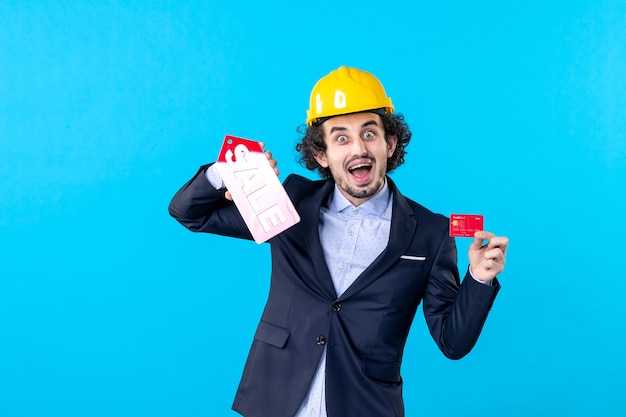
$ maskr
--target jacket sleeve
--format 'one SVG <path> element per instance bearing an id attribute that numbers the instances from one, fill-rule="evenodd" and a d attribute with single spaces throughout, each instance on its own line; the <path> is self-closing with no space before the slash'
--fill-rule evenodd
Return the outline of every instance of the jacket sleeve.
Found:
<path id="1" fill-rule="evenodd" d="M 471 277 L 468 270 L 462 283 L 459 282 L 456 245 L 454 239 L 446 236 L 442 241 L 426 289 L 423 302 L 424 313 L 431 335 L 445 356 L 451 359 L 459 359 L 469 353 L 477 341 L 500 286 L 497 280 L 492 281 L 491 286 L 480 283 Z"/>
<path id="2" fill-rule="evenodd" d="M 227 200 L 224 196 L 226 190 L 216 190 L 206 178 L 205 171 L 211 164 L 201 167 L 197 173 L 186 183 L 180 188 L 171 201 L 169 207 L 169 214 L 186 228 L 194 232 L 204 232 L 252 240 L 252 237 L 236 207 L 232 201 Z"/>

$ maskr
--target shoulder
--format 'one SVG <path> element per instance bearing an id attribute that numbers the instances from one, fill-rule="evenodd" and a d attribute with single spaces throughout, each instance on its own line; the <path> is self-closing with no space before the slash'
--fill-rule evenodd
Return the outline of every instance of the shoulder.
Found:
<path id="1" fill-rule="evenodd" d="M 390 180 L 390 189 L 394 196 L 394 207 L 398 207 L 411 215 L 420 223 L 447 228 L 449 220 L 450 219 L 442 214 L 431 211 L 431 210 L 401 193 L 397 186 Z"/>
<path id="2" fill-rule="evenodd" d="M 296 174 L 289 174 L 284 182 L 285 186 L 289 185 L 298 184 L 306 186 L 310 186 L 314 187 L 323 185 L 327 181 L 323 180 L 312 180 L 303 176 Z"/>
<path id="3" fill-rule="evenodd" d="M 290 174 L 283 183 L 286 190 L 292 200 L 299 200 L 307 196 L 310 196 L 323 188 L 328 181 L 326 180 L 312 180 L 296 174 Z"/>

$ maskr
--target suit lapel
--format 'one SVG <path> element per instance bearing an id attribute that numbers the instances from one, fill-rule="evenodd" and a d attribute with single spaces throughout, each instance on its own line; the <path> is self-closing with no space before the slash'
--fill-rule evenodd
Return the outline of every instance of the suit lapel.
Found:
<path id="1" fill-rule="evenodd" d="M 360 291 L 376 279 L 393 265 L 406 251 L 415 233 L 417 226 L 417 221 L 413 216 L 413 212 L 404 196 L 402 196 L 393 182 L 387 177 L 393 196 L 393 205 L 389 241 L 387 247 L 383 251 L 374 261 L 355 281 L 342 295 L 339 299 L 345 299 Z"/>
<path id="2" fill-rule="evenodd" d="M 321 244 L 319 232 L 319 224 L 320 210 L 321 206 L 327 199 L 334 186 L 334 182 L 329 180 L 320 190 L 310 196 L 310 200 L 302 206 L 301 219 L 307 219 L 304 225 L 306 228 L 302 236 L 310 237 L 305 244 L 315 268 L 314 280 L 308 284 L 314 287 L 319 288 L 322 293 L 331 300 L 337 299 L 336 294 L 330 273 L 328 269 Z"/>

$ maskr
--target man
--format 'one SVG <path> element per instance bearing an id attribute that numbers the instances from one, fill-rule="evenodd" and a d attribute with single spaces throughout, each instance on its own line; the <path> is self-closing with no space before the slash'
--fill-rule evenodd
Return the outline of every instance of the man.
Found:
<path id="1" fill-rule="evenodd" d="M 341 416 L 380 417 L 404 415 L 400 369 L 406 338 L 420 301 L 432 337 L 446 356 L 455 360 L 467 354 L 475 344 L 500 286 L 495 277 L 503 270 L 508 239 L 486 232 L 477 232 L 468 252 L 470 267 L 461 284 L 457 267 L 455 240 L 448 236 L 449 220 L 404 197 L 387 174 L 402 163 L 411 134 L 402 116 L 397 114 L 381 83 L 371 74 L 354 68 L 341 67 L 321 79 L 312 90 L 305 135 L 297 148 L 307 169 L 317 169 L 323 179 L 315 182 L 293 174 L 283 184 L 300 215 L 301 222 L 271 239 L 272 267 L 270 291 L 232 408 L 247 417 Z M 252 239 L 214 167 L 205 166 L 177 192 L 170 205 L 170 214 L 190 230 Z M 273 167 L 277 162 L 266 152 Z"/>

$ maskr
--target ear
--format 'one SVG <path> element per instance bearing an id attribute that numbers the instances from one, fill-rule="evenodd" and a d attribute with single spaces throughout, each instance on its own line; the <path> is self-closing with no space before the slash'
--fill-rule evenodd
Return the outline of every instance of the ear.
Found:
<path id="1" fill-rule="evenodd" d="M 320 151 L 315 154 L 315 158 L 319 165 L 324 168 L 328 168 L 329 165 L 328 164 L 326 157 L 325 152 Z"/>
<path id="2" fill-rule="evenodd" d="M 397 143 L 397 136 L 395 135 L 391 135 L 387 140 L 388 154 L 387 152 L 388 158 L 392 156 L 395 151 Z"/>

